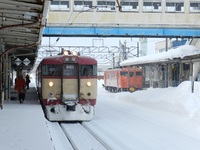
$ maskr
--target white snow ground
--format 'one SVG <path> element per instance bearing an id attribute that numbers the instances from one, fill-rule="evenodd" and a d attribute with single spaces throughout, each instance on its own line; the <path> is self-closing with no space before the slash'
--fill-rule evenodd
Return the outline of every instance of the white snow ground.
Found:
<path id="1" fill-rule="evenodd" d="M 170 150 L 199 150 L 200 146 L 200 82 L 195 82 L 194 93 L 191 92 L 191 81 L 186 81 L 177 87 L 161 88 L 163 89 L 157 88 L 156 89 L 150 88 L 146 90 L 138 91 L 131 93 L 127 92 L 117 93 L 110 93 L 105 91 L 100 85 L 98 89 L 98 101 L 96 107 L 96 114 L 94 118 L 91 122 L 84 124 L 97 131 L 99 136 L 107 138 L 107 144 L 111 145 L 112 149 L 119 150 L 125 149 L 128 150 Z"/>
<path id="2" fill-rule="evenodd" d="M 19 104 L 19 101 L 11 101 L 7 102 L 7 100 L 4 105 L 4 109 L 0 111 L 0 150 L 54 150 L 54 148 L 52 143 L 50 139 L 50 135 L 48 129 L 47 130 L 46 120 L 43 116 L 43 112 L 39 103 L 27 103 L 25 100 L 24 104 Z"/>
<path id="3" fill-rule="evenodd" d="M 191 81 L 186 81 L 177 87 L 162 88 L 150 88 L 146 90 L 137 91 L 133 93 L 126 92 L 116 93 L 111 93 L 104 90 L 102 86 L 103 80 L 100 80 L 98 85 L 98 96 L 95 115 L 92 121 L 83 123 L 89 128 L 94 131 L 99 136 L 106 139 L 106 144 L 110 146 L 113 150 L 199 150 L 200 146 L 200 82 L 195 82 L 194 94 L 191 91 Z M 49 150 L 53 149 L 58 150 L 68 150 L 61 141 L 62 137 L 59 137 L 52 142 L 48 132 L 45 128 L 49 123 L 45 124 L 45 120 L 41 114 L 41 108 L 36 104 L 26 106 L 25 104 L 20 105 L 13 102 L 4 103 L 4 109 L 0 111 L 0 149 L 5 150 Z M 81 150 L 87 150 L 85 146 Z M 54 130 L 56 133 L 56 126 L 54 126 Z"/>

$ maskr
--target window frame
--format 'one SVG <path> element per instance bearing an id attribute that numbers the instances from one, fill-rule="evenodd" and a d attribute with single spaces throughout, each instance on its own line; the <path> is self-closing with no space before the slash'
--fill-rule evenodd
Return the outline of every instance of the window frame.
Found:
<path id="1" fill-rule="evenodd" d="M 185 8 L 184 7 L 184 1 L 182 2 L 183 1 L 177 2 L 166 1 L 166 8 L 165 12 L 168 13 L 172 13 L 176 12 L 180 13 L 184 13 Z M 178 9 L 180 6 L 180 10 Z"/>
<path id="2" fill-rule="evenodd" d="M 76 63 L 64 63 L 62 66 L 62 76 L 64 77 L 73 76 L 77 77 L 78 75 L 78 68 Z M 66 71 L 66 70 L 70 70 L 70 71 L 66 72 L 70 74 L 66 74 L 65 70 Z M 68 68 L 64 68 L 68 65 L 69 68 L 67 69 Z M 70 66 L 73 66 L 73 68 L 70 68 Z"/>
<path id="3" fill-rule="evenodd" d="M 160 1 L 149 1 L 145 0 L 147 1 L 143 1 L 143 10 L 144 14 L 146 12 L 162 12 L 162 2 Z M 156 9 L 155 7 L 156 5 Z"/>
<path id="4" fill-rule="evenodd" d="M 62 74 L 62 65 L 56 64 L 42 64 L 42 76 L 61 76 Z M 56 70 L 51 70 L 50 72 L 50 68 L 54 68 Z"/>
<path id="5" fill-rule="evenodd" d="M 120 71 L 120 76 L 128 77 L 129 76 L 129 72 L 127 71 Z"/>
<path id="6" fill-rule="evenodd" d="M 93 11 L 93 1 L 91 0 L 86 0 L 88 1 L 82 0 L 74 0 L 74 2 L 73 11 L 77 12 L 84 11 Z M 80 3 L 79 5 L 77 4 Z"/>
<path id="7" fill-rule="evenodd" d="M 97 76 L 97 65 L 93 64 L 83 64 L 85 65 L 80 65 L 80 70 L 79 68 L 80 73 L 79 71 L 80 76 Z M 92 70 L 92 75 L 90 71 L 90 73 L 88 72 L 84 72 L 89 70 L 90 67 Z"/>
<path id="8" fill-rule="evenodd" d="M 124 12 L 139 12 L 139 1 L 138 0 L 132 1 L 134 0 L 121 0 L 121 8 L 122 6 L 121 11 Z M 135 6 L 137 7 L 134 7 Z"/>
<path id="9" fill-rule="evenodd" d="M 200 11 L 200 2 L 190 2 L 190 13 L 199 13 Z M 197 4 L 197 7 L 192 7 L 191 4 Z"/>
<path id="10" fill-rule="evenodd" d="M 97 0 L 97 4 L 96 9 L 97 12 L 112 12 L 116 11 L 116 1 L 114 0 L 106 1 L 108 0 Z"/>
<path id="11" fill-rule="evenodd" d="M 50 6 L 50 10 L 53 11 L 70 11 L 70 0 L 52 0 Z M 51 4 L 54 3 L 56 4 Z M 68 7 L 65 7 L 66 6 Z"/>

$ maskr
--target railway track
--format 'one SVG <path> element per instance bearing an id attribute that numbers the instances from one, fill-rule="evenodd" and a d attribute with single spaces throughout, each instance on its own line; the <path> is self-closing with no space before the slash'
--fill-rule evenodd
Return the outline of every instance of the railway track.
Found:
<path id="1" fill-rule="evenodd" d="M 50 134 L 55 150 L 79 150 L 111 150 L 111 148 L 107 145 L 106 145 L 104 141 L 100 138 L 92 131 L 89 128 L 83 124 L 79 123 L 55 123 L 57 122 L 51 123 L 53 122 L 48 122 L 49 130 Z"/>

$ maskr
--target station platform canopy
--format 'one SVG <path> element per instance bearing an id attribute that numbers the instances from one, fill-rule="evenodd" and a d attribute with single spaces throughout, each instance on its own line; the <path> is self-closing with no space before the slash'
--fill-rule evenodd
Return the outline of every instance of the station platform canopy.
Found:
<path id="1" fill-rule="evenodd" d="M 30 66 L 33 66 L 34 63 L 37 55 L 38 46 L 41 44 L 41 40 L 44 26 L 45 26 L 48 7 L 49 5 L 49 0 L 1 0 L 0 3 L 0 52 L 1 58 L 5 56 L 6 53 L 9 59 L 10 58 L 13 63 L 12 64 L 12 68 L 15 68 L 16 64 L 14 62 L 15 59 L 25 60 L 26 58 L 31 61 L 30 62 Z"/>

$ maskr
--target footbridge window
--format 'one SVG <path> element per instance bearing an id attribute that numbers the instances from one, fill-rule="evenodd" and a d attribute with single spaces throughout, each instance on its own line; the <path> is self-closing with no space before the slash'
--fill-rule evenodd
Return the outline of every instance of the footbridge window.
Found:
<path id="1" fill-rule="evenodd" d="M 162 11 L 161 0 L 160 2 L 158 1 L 154 1 L 144 0 L 143 5 L 143 12 L 161 12 Z"/>
<path id="2" fill-rule="evenodd" d="M 116 7 L 115 0 L 97 0 L 97 11 L 115 11 L 116 9 Z"/>
<path id="3" fill-rule="evenodd" d="M 184 12 L 184 2 L 166 2 L 166 12 Z"/>
<path id="4" fill-rule="evenodd" d="M 138 0 L 132 1 L 134 0 L 121 0 L 121 7 L 122 5 L 121 11 L 130 11 L 128 12 L 133 11 L 139 11 L 139 6 L 138 2 L 139 4 Z"/>
<path id="5" fill-rule="evenodd" d="M 92 4 L 92 0 L 75 0 L 74 3 L 74 11 L 93 11 Z"/>
<path id="6" fill-rule="evenodd" d="M 50 10 L 55 11 L 53 10 L 58 11 L 64 11 L 68 10 L 69 12 L 69 0 L 53 0 L 52 2 L 51 0 Z"/>
<path id="7" fill-rule="evenodd" d="M 200 2 L 190 2 L 190 12 L 192 13 L 196 13 L 200 12 Z"/>

